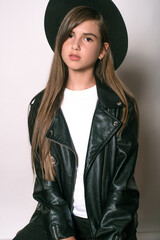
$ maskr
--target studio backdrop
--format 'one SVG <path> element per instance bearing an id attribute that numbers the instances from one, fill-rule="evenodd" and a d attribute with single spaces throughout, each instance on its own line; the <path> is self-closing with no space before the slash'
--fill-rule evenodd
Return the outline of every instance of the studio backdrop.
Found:
<path id="1" fill-rule="evenodd" d="M 33 200 L 32 195 L 34 180 L 31 167 L 30 145 L 29 143 L 27 123 L 28 107 L 30 101 L 34 95 L 44 88 L 49 74 L 52 57 L 53 54 L 46 39 L 44 31 L 44 15 L 48 0 L 0 0 L 0 83 L 1 88 L 0 95 L 0 239 L 12 239 L 18 230 L 25 226 L 28 222 L 36 206 L 36 202 Z M 140 194 L 139 222 L 138 235 L 139 240 L 160 240 L 160 182 L 159 178 L 160 166 L 160 75 L 160 57 L 159 53 L 160 47 L 160 31 L 159 18 L 160 0 L 136 0 L 132 1 L 124 0 L 113 0 L 121 12 L 125 20 L 128 29 L 129 39 L 129 47 L 127 56 L 118 73 L 119 77 L 125 82 L 135 95 L 138 103 L 140 114 L 139 152 L 136 169 L 136 179 Z"/>

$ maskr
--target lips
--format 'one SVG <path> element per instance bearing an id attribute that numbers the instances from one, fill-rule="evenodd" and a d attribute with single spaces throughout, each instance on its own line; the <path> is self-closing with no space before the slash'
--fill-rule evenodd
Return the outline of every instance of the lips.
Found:
<path id="1" fill-rule="evenodd" d="M 74 54 L 70 54 L 69 57 L 71 60 L 76 61 L 80 60 L 80 56 Z"/>

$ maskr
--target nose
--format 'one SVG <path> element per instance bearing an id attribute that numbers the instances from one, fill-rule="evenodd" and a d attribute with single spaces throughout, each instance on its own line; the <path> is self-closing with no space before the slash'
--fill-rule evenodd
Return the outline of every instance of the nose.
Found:
<path id="1" fill-rule="evenodd" d="M 73 39 L 72 46 L 70 47 L 74 50 L 80 50 L 80 43 L 79 39 Z"/>

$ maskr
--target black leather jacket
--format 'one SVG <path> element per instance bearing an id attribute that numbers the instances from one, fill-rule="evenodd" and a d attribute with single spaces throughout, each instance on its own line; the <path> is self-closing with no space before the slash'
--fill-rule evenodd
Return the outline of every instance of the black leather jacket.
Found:
<path id="1" fill-rule="evenodd" d="M 126 125 L 117 137 L 117 133 L 121 126 L 122 113 L 124 105 L 116 93 L 96 79 L 98 101 L 92 123 L 89 140 L 84 173 L 84 182 L 86 206 L 92 237 L 92 239 L 107 240 L 113 240 L 132 239 L 131 235 L 135 233 L 136 225 L 134 220 L 138 207 L 139 195 L 134 178 L 134 172 L 137 155 L 137 150 L 138 146 L 137 139 L 137 118 L 132 101 L 128 98 L 129 108 L 129 113 L 128 120 Z M 56 177 L 55 181 L 45 181 L 42 177 L 40 169 L 37 164 L 36 169 L 37 176 L 36 178 L 33 197 L 39 202 L 37 209 L 31 221 L 34 221 L 41 211 L 44 222 L 52 235 L 52 239 L 62 239 L 74 235 L 74 229 L 72 219 L 72 214 L 73 196 L 78 160 L 76 152 L 65 120 L 61 109 L 59 109 L 48 131 L 46 136 L 51 143 L 51 155 L 53 156 L 54 166 L 56 173 Z M 31 139 L 35 120 L 38 108 L 42 98 L 43 92 L 40 92 L 31 102 L 31 106 L 28 120 L 29 126 L 30 139 Z"/>

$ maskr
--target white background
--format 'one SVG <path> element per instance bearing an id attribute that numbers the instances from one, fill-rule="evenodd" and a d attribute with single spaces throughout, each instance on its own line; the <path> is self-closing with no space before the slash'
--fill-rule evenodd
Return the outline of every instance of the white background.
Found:
<path id="1" fill-rule="evenodd" d="M 0 80 L 1 84 L 0 97 L 0 239 L 12 239 L 18 230 L 25 226 L 28 222 L 35 208 L 36 204 L 32 197 L 34 179 L 32 173 L 30 155 L 30 147 L 28 138 L 27 119 L 28 105 L 33 96 L 46 86 L 45 85 L 48 78 L 52 56 L 52 52 L 45 37 L 43 25 L 45 9 L 49 0 L 0 0 Z M 121 12 L 125 20 L 128 29 L 129 37 L 129 52 L 118 73 L 122 80 L 127 84 L 134 94 L 138 102 L 140 113 L 140 146 L 136 170 L 136 179 L 141 195 L 139 213 L 139 240 L 145 239 L 160 240 L 160 222 L 160 181 L 159 177 L 160 167 L 160 72 L 160 35 L 159 18 L 160 0 L 136 0 L 132 1 L 126 0 L 114 0 Z"/>

